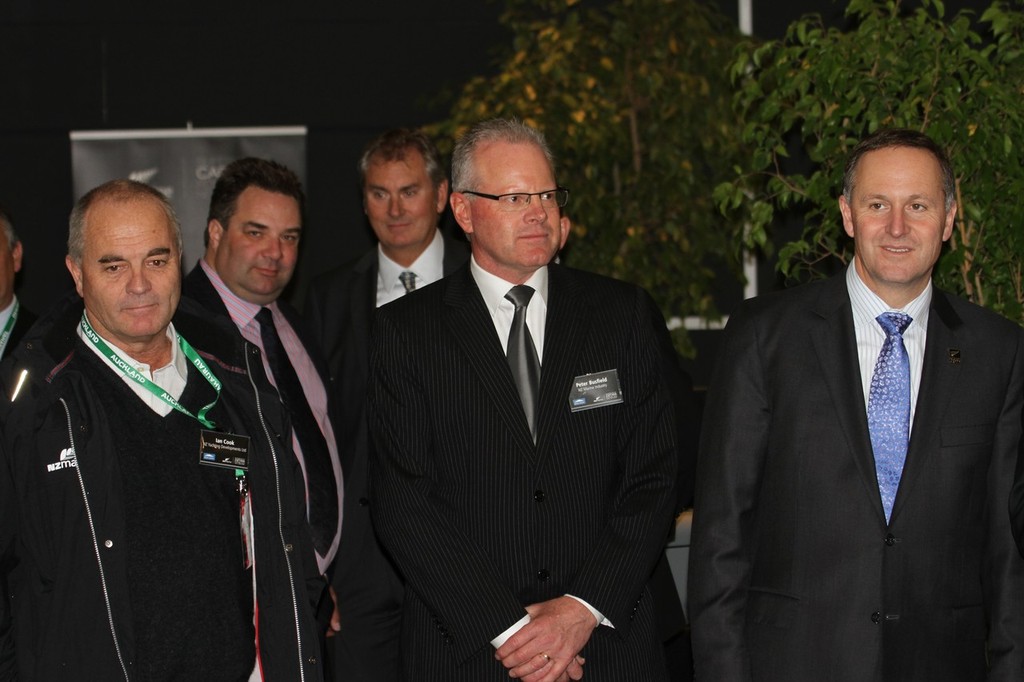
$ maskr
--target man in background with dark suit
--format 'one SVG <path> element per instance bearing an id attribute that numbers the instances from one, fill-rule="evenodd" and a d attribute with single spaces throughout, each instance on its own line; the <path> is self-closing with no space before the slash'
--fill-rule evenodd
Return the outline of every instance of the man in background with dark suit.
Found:
<path id="1" fill-rule="evenodd" d="M 881 130 L 862 141 L 850 154 L 839 204 L 845 229 L 856 245 L 853 261 L 839 277 L 747 301 L 729 322 L 707 399 L 698 468 L 689 592 L 696 679 L 768 682 L 908 682 L 1021 680 L 1024 672 L 1024 563 L 1014 547 L 1006 509 L 1020 441 L 1024 376 L 1024 334 L 1017 324 L 933 287 L 931 276 L 943 244 L 952 234 L 957 208 L 953 171 L 944 151 L 925 135 L 911 130 Z"/>
<path id="2" fill-rule="evenodd" d="M 636 286 L 552 264 L 571 227 L 561 212 L 569 192 L 556 184 L 552 155 L 541 133 L 517 122 L 498 119 L 475 125 L 456 145 L 453 161 L 452 213 L 471 241 L 471 263 L 439 282 L 377 310 L 370 366 L 369 416 L 376 447 L 371 465 L 374 520 L 380 537 L 406 580 L 401 651 L 403 678 L 417 681 L 476 682 L 516 677 L 529 682 L 581 679 L 585 668 L 595 679 L 660 681 L 667 678 L 647 583 L 671 522 L 677 464 L 670 399 L 663 381 L 656 331 L 664 322 L 649 296 Z"/>
<path id="3" fill-rule="evenodd" d="M 3 230 L 3 238 L 0 238 L 0 357 L 5 357 L 9 354 L 8 350 L 16 347 L 20 339 L 36 320 L 36 316 L 21 305 L 15 293 L 15 276 L 21 270 L 23 251 L 22 245 L 15 231 L 10 215 L 0 206 L 0 224 Z"/>
<path id="4" fill-rule="evenodd" d="M 280 296 L 294 273 L 303 226 L 304 193 L 296 173 L 276 162 L 254 158 L 245 158 L 232 162 L 222 171 L 211 196 L 204 256 L 183 281 L 182 293 L 215 314 L 231 320 L 241 336 L 261 349 L 266 372 L 291 417 L 293 446 L 305 478 L 307 493 L 307 515 L 320 571 L 326 572 L 337 552 L 341 525 L 342 473 L 328 397 L 326 370 L 319 347 L 296 311 Z M 336 627 L 338 615 L 335 611 L 332 627 Z"/>
<path id="5" fill-rule="evenodd" d="M 338 560 L 331 581 L 342 616 L 341 628 L 327 643 L 328 664 L 338 682 L 398 682 L 398 659 L 403 587 L 400 578 L 378 543 L 371 525 L 367 470 L 370 445 L 367 431 L 365 405 L 370 332 L 376 308 L 448 275 L 468 260 L 466 244 L 446 237 L 437 227 L 448 198 L 448 182 L 436 148 L 425 134 L 407 129 L 395 129 L 376 137 L 366 148 L 358 164 L 365 213 L 380 244 L 351 263 L 316 277 L 307 295 L 306 318 L 325 351 L 332 383 L 342 415 L 338 437 L 346 446 L 343 464 L 346 486 L 344 524 Z"/>

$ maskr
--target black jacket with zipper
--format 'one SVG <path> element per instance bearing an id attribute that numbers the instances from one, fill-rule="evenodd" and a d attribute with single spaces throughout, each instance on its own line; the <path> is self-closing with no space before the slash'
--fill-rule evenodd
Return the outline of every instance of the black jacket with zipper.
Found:
<path id="1" fill-rule="evenodd" d="M 115 444 L 118 430 L 131 427 L 118 421 L 117 407 L 79 369 L 78 353 L 92 353 L 76 334 L 83 307 L 76 295 L 65 300 L 36 325 L 0 367 L 0 426 L 0 554 L 4 571 L 4 598 L 0 602 L 0 681 L 134 680 L 134 623 L 126 582 L 123 488 Z M 295 459 L 287 446 L 288 421 L 263 372 L 259 351 L 213 321 L 199 306 L 183 298 L 173 319 L 175 329 L 199 352 L 223 386 L 217 406 L 234 431 L 250 437 L 248 482 L 254 514 L 258 656 L 264 682 L 313 682 L 323 678 L 314 608 L 325 592 L 305 523 L 303 480 Z"/>

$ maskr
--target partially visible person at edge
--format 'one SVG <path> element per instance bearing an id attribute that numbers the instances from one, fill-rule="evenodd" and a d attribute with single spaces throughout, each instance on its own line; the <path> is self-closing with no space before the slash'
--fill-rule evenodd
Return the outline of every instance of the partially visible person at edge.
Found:
<path id="1" fill-rule="evenodd" d="M 23 246 L 15 230 L 10 214 L 0 206 L 0 225 L 3 231 L 3 238 L 0 238 L 0 358 L 8 356 L 35 321 L 37 316 L 22 305 L 15 293 L 15 276 L 22 269 Z"/>

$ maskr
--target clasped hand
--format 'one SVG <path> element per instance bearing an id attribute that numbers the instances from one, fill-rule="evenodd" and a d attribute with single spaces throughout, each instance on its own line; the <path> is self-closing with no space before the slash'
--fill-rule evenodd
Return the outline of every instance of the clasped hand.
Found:
<path id="1" fill-rule="evenodd" d="M 510 677 L 520 679 L 524 682 L 562 682 L 582 679 L 584 659 L 578 655 L 598 625 L 592 613 L 576 599 L 564 596 L 554 599 L 527 606 L 526 610 L 530 617 L 530 622 L 508 639 L 496 652 L 496 657 L 509 671 Z"/>

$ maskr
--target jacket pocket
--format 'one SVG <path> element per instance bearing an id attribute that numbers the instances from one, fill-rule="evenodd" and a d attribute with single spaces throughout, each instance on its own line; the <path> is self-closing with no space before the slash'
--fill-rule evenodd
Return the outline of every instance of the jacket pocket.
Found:
<path id="1" fill-rule="evenodd" d="M 987 636 L 987 624 L 983 607 L 979 605 L 958 607 L 953 608 L 954 628 L 954 635 L 957 640 L 984 640 Z"/>
<path id="2" fill-rule="evenodd" d="M 987 445 L 994 441 L 994 424 L 984 424 L 961 426 L 945 426 L 940 429 L 940 440 L 942 448 Z"/>
<path id="3" fill-rule="evenodd" d="M 760 590 L 755 588 L 748 589 L 747 620 L 754 623 L 774 626 L 780 628 L 790 628 L 797 615 L 800 604 L 800 600 L 794 596 L 778 592 Z"/>

